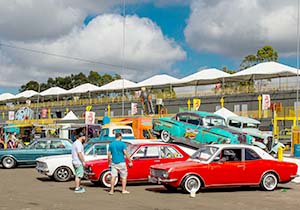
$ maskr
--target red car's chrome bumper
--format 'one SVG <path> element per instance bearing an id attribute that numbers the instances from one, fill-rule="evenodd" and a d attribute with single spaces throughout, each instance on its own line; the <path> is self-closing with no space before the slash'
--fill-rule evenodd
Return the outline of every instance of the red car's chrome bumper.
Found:
<path id="1" fill-rule="evenodd" d="M 290 176 L 292 180 L 293 179 L 299 177 L 299 175 L 298 174 Z"/>
<path id="2" fill-rule="evenodd" d="M 176 179 L 166 179 L 158 177 L 148 176 L 148 182 L 155 183 L 159 184 L 164 183 L 176 182 L 178 180 Z"/>

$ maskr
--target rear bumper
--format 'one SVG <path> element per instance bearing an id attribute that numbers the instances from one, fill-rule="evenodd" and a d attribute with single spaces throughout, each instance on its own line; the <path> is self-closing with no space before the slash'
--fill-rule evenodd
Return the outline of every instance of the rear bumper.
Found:
<path id="1" fill-rule="evenodd" d="M 164 183 L 168 183 L 175 182 L 178 180 L 176 179 L 166 179 L 158 177 L 148 176 L 148 182 L 153 183 L 159 184 Z"/>
<path id="2" fill-rule="evenodd" d="M 299 175 L 298 174 L 290 176 L 291 180 L 292 179 L 299 177 Z"/>

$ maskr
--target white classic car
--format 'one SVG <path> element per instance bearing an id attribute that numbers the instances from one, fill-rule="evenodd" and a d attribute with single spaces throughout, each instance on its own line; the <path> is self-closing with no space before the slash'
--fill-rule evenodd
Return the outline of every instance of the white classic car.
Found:
<path id="1" fill-rule="evenodd" d="M 62 182 L 70 180 L 70 179 L 74 174 L 74 169 L 72 163 L 72 158 L 71 154 L 67 154 L 67 155 L 45 156 L 47 157 L 38 158 L 37 160 L 37 164 L 36 169 L 39 173 L 52 177 L 57 181 Z M 108 146 L 111 141 L 100 141 L 102 142 L 97 142 L 89 143 L 84 146 L 84 156 L 86 161 L 97 159 L 107 158 L 107 154 Z"/>

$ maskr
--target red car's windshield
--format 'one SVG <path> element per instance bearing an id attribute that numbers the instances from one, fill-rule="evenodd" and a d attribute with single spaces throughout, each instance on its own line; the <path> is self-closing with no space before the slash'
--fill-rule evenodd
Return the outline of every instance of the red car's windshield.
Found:
<path id="1" fill-rule="evenodd" d="M 191 159 L 195 159 L 203 161 L 207 161 L 208 160 L 218 151 L 218 147 L 210 146 L 206 146 L 202 147 L 195 152 L 191 157 Z"/>

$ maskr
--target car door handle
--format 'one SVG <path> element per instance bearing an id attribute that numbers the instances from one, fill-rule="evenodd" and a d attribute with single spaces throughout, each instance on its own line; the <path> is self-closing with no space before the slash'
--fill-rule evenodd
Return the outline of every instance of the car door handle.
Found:
<path id="1" fill-rule="evenodd" d="M 237 165 L 238 168 L 244 168 L 246 166 L 244 165 Z"/>
<path id="2" fill-rule="evenodd" d="M 160 162 L 160 160 L 154 160 L 154 162 Z"/>

